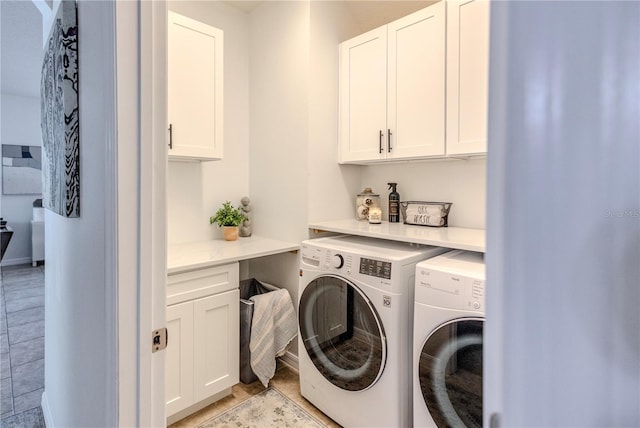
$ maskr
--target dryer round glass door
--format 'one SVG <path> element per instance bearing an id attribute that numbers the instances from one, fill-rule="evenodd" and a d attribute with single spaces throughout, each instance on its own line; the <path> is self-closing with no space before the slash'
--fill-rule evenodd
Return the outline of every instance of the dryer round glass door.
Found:
<path id="1" fill-rule="evenodd" d="M 430 334 L 423 345 L 419 359 L 418 376 L 423 398 L 431 416 L 438 427 L 482 427 L 483 320 L 479 318 L 465 318 L 451 321 L 440 326 Z"/>
<path id="2" fill-rule="evenodd" d="M 299 322 L 300 332 L 307 354 L 319 372 L 332 384 L 342 389 L 350 391 L 360 391 L 371 387 L 379 378 L 384 368 L 386 359 L 386 340 L 379 315 L 366 295 L 356 285 L 334 276 L 321 276 L 310 282 L 305 288 L 300 298 L 299 309 Z"/>

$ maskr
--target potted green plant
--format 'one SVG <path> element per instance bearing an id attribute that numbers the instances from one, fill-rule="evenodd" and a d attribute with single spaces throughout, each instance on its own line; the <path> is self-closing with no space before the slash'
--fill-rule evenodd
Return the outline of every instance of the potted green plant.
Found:
<path id="1" fill-rule="evenodd" d="M 210 224 L 217 223 L 219 227 L 223 227 L 223 231 L 224 239 L 228 241 L 235 241 L 238 237 L 238 228 L 247 218 L 239 208 L 234 208 L 230 201 L 226 201 L 214 216 L 210 217 Z"/>

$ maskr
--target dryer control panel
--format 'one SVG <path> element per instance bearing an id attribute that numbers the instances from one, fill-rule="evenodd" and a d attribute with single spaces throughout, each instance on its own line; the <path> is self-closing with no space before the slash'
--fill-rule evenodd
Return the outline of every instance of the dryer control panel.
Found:
<path id="1" fill-rule="evenodd" d="M 421 303 L 442 308 L 472 311 L 484 312 L 484 295 L 485 281 L 482 279 L 435 270 L 423 269 L 418 269 L 416 273 L 416 278 L 415 301 Z"/>
<path id="2" fill-rule="evenodd" d="M 477 312 L 480 314 L 484 313 L 485 267 L 483 254 L 459 250 L 455 250 L 435 257 L 420 263 L 416 266 L 415 291 L 415 302 L 442 308 Z"/>

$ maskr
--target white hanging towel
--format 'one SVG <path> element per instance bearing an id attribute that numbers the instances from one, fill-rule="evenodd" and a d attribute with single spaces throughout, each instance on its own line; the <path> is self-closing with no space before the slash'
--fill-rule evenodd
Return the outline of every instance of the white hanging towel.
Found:
<path id="1" fill-rule="evenodd" d="M 297 319 L 290 295 L 286 289 L 278 289 L 278 290 L 249 297 L 254 304 L 250 339 L 251 365 L 252 369 L 263 385 L 267 388 L 269 380 L 275 375 L 276 357 L 283 355 L 287 346 L 297 336 Z"/>

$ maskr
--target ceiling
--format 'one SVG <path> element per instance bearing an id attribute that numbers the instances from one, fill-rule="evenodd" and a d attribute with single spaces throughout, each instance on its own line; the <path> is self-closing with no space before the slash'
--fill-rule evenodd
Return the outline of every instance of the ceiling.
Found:
<path id="1" fill-rule="evenodd" d="M 225 3 L 243 11 L 249 13 L 264 1 L 242 0 L 228 0 L 222 2 Z"/>
<path id="2" fill-rule="evenodd" d="M 42 21 L 40 13 L 31 0 L 0 0 L 0 21 L 1 36 L 0 51 L 1 55 L 0 66 L 0 88 L 2 93 L 26 96 L 39 97 L 40 93 L 40 76 L 42 56 Z M 437 0 L 393 0 L 389 1 L 371 0 L 351 0 L 345 2 L 362 32 L 372 29 L 427 6 Z M 223 2 L 250 14 L 258 6 L 268 0 L 253 1 L 245 0 L 228 0 Z M 335 1 L 333 0 L 314 0 L 318 1 Z"/>
<path id="3" fill-rule="evenodd" d="M 363 32 L 383 25 L 434 3 L 440 0 L 347 0 L 344 1 L 358 25 Z M 262 3 L 275 0 L 261 0 L 257 1 L 243 0 L 228 0 L 223 2 L 249 14 Z M 330 1 L 338 1 L 336 0 L 310 0 L 315 2 Z"/>
<path id="4" fill-rule="evenodd" d="M 406 1 L 400 0 L 383 1 L 377 0 L 352 0 L 345 2 L 352 15 L 353 19 L 358 23 L 361 31 L 364 32 L 379 27 L 425 7 L 436 2 L 438 0 L 410 0 Z"/>
<path id="5" fill-rule="evenodd" d="M 40 97 L 40 77 L 42 58 L 42 21 L 41 14 L 31 0 L 0 0 L 0 50 L 1 54 L 0 67 L 0 88 L 2 93 L 36 97 Z"/>

